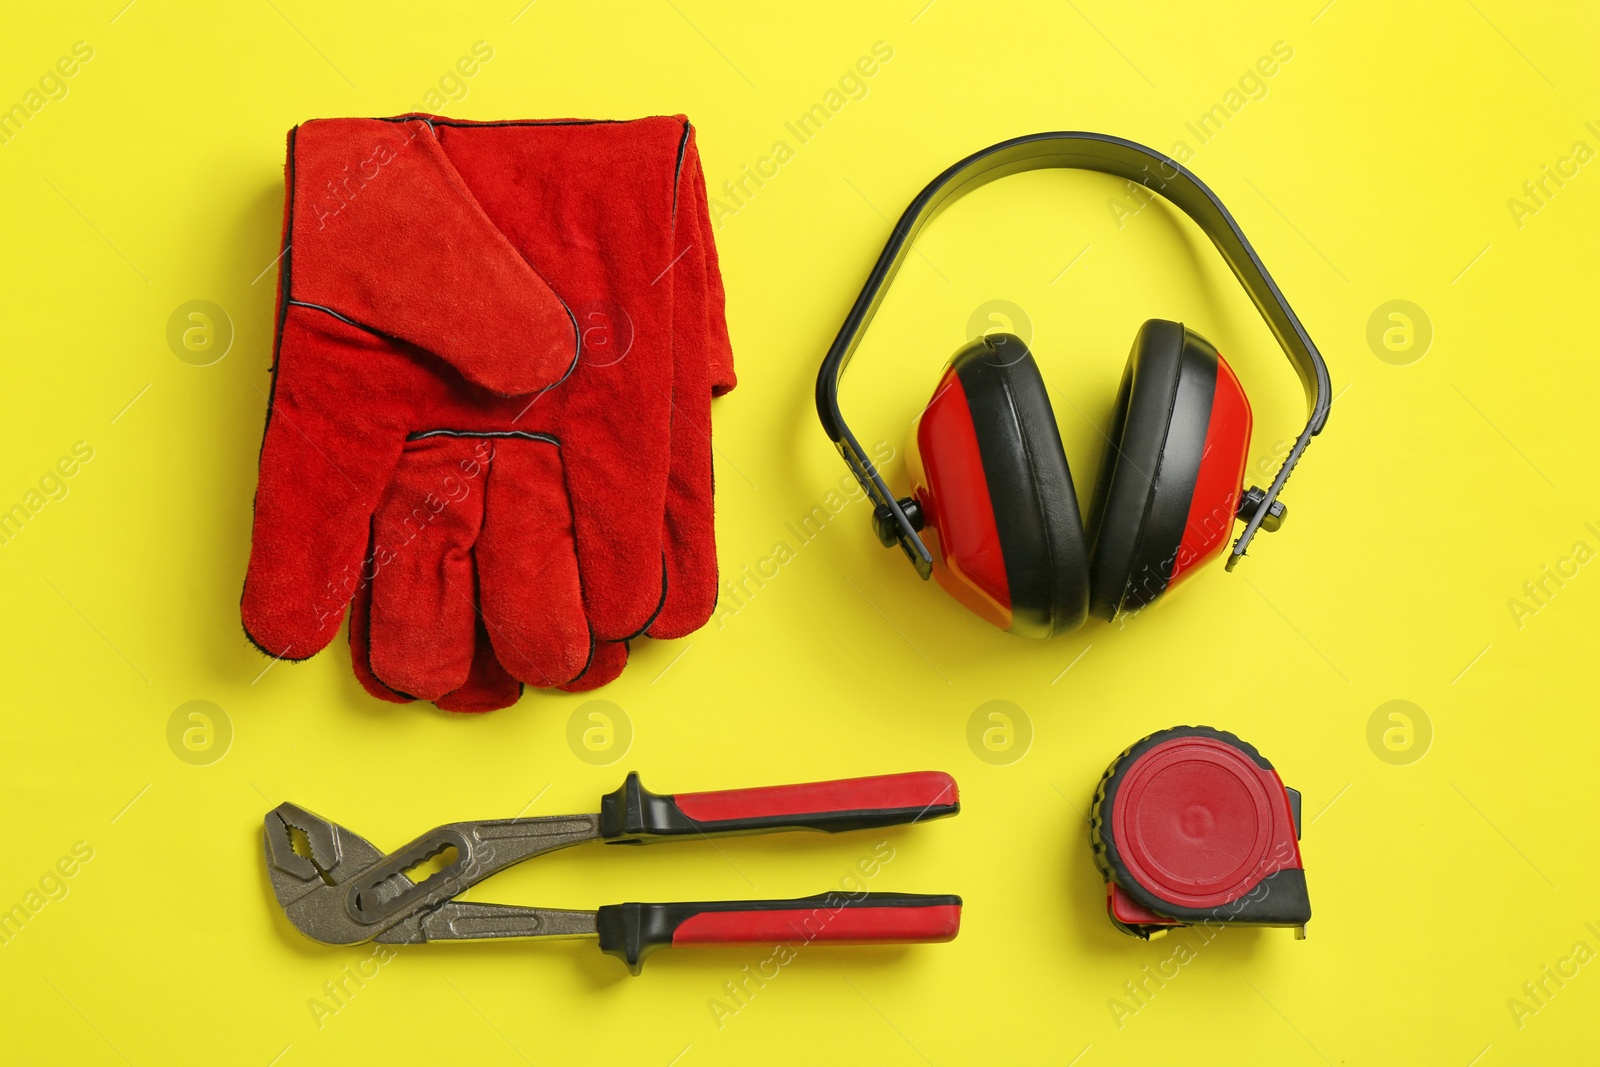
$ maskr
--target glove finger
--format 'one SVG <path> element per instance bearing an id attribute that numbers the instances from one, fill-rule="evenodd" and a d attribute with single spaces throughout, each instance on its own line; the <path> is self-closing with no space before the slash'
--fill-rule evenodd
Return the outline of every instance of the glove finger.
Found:
<path id="1" fill-rule="evenodd" d="M 732 365 L 720 295 L 720 286 L 698 155 L 686 157 L 681 216 L 696 239 L 680 265 L 674 292 L 674 385 L 671 439 L 672 455 L 666 501 L 664 547 L 668 590 L 661 611 L 647 631 L 651 637 L 679 638 L 706 624 L 716 606 L 718 586 L 713 497 L 711 402 L 714 390 L 731 388 Z"/>
<path id="2" fill-rule="evenodd" d="M 637 338 L 629 356 L 599 368 L 581 353 L 567 419 L 561 431 L 562 460 L 587 617 L 597 639 L 613 641 L 634 637 L 648 626 L 661 608 L 665 578 L 661 549 L 670 452 L 672 358 L 667 346 Z M 583 335 L 592 339 L 596 334 L 591 326 Z"/>
<path id="3" fill-rule="evenodd" d="M 352 395 L 405 392 L 407 367 L 393 344 L 317 311 L 290 306 L 281 327 L 275 379 L 261 455 L 249 565 L 241 602 L 241 618 L 247 635 L 262 650 L 275 657 L 300 660 L 319 652 L 336 635 L 347 603 L 357 588 L 370 533 L 370 520 L 404 445 L 403 404 L 351 404 Z M 379 380 L 374 368 L 394 369 L 393 380 Z"/>
<path id="4" fill-rule="evenodd" d="M 472 666 L 465 684 L 435 701 L 436 707 L 453 712 L 481 712 L 500 709 L 515 704 L 521 696 L 523 685 L 508 674 L 495 658 L 480 616 Z M 364 582 L 351 602 L 349 631 L 353 671 L 363 688 L 372 696 L 395 703 L 411 703 L 414 698 L 396 692 L 382 683 L 372 671 L 369 660 L 369 631 L 371 584 Z"/>
<path id="5" fill-rule="evenodd" d="M 556 688 L 569 693 L 584 692 L 596 689 L 616 679 L 627 664 L 629 652 L 627 642 L 596 642 L 593 654 L 584 672 L 570 682 Z"/>
<path id="6" fill-rule="evenodd" d="M 695 199 L 691 215 L 698 229 L 705 257 L 708 363 L 710 370 L 713 397 L 719 397 L 734 389 L 737 383 L 732 349 L 726 321 L 725 292 L 714 236 L 714 227 L 709 214 L 703 169 L 691 128 L 687 151 L 686 170 Z"/>
<path id="7" fill-rule="evenodd" d="M 408 442 L 373 522 L 374 549 L 370 627 L 370 662 L 373 673 L 390 689 L 433 701 L 465 685 L 473 662 L 476 637 L 475 582 L 471 550 L 483 523 L 483 477 L 490 450 L 482 438 L 436 435 Z"/>
<path id="8" fill-rule="evenodd" d="M 644 632 L 659 614 L 666 590 L 666 575 L 663 551 L 665 501 L 670 459 L 665 446 L 644 465 L 635 458 L 624 467 L 613 457 L 574 447 L 564 454 L 575 542 L 574 549 L 581 570 L 584 608 L 597 640 L 622 641 Z M 669 438 L 668 424 L 664 419 L 655 434 L 663 443 Z M 632 485 L 634 491 L 618 493 L 617 484 Z M 670 387 L 663 382 L 661 389 L 665 395 Z"/>
<path id="9" fill-rule="evenodd" d="M 371 695 L 379 699 L 395 703 L 411 703 L 414 698 L 391 689 L 377 678 L 370 665 L 370 634 L 371 582 L 362 581 L 350 603 L 349 628 L 349 640 L 353 673 L 364 689 Z"/>
<path id="10" fill-rule="evenodd" d="M 710 380 L 702 349 L 683 347 L 677 352 L 671 434 L 672 453 L 665 504 L 663 544 L 666 591 L 661 609 L 646 631 L 651 637 L 676 638 L 693 631 L 708 621 L 717 600 L 718 571 L 715 550 L 710 412 Z M 690 299 L 688 294 L 679 294 L 678 306 L 699 305 L 690 309 L 703 337 L 704 301 Z M 680 328 L 685 325 L 683 315 L 678 315 Z"/>
<path id="11" fill-rule="evenodd" d="M 477 621 L 476 645 L 471 669 L 465 684 L 435 701 L 436 707 L 453 712 L 484 712 L 509 707 L 520 699 L 523 689 L 523 684 L 507 672 L 494 654 L 492 644 L 480 614 Z"/>
<path id="12" fill-rule="evenodd" d="M 475 551 L 481 612 L 496 657 L 511 675 L 532 686 L 551 687 L 566 684 L 581 674 L 590 658 L 592 642 L 573 540 L 573 522 L 560 449 L 550 440 L 528 437 L 498 437 L 486 485 L 483 527 Z"/>

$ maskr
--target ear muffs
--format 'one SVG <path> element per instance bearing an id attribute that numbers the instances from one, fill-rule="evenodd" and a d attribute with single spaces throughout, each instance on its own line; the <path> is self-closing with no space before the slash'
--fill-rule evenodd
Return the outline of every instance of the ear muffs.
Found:
<path id="1" fill-rule="evenodd" d="M 1229 567 L 1241 560 L 1259 532 L 1276 530 L 1285 516 L 1278 492 L 1328 418 L 1332 391 L 1327 367 L 1308 333 L 1224 203 L 1180 162 L 1133 141 L 1101 134 L 1055 131 L 1010 138 L 974 152 L 947 168 L 925 186 L 900 216 L 823 360 L 816 379 L 816 407 L 822 426 L 872 504 L 872 525 L 884 547 L 897 547 L 923 579 L 938 575 L 944 586 L 988 621 L 1012 630 L 1014 587 L 992 507 L 969 506 L 988 499 L 989 488 L 965 396 L 923 417 L 919 431 L 948 419 L 960 440 L 928 448 L 930 434 L 922 431 L 907 452 L 915 495 L 899 498 L 848 425 L 838 402 L 841 378 L 914 241 L 933 217 L 972 190 L 1020 171 L 1056 168 L 1104 173 L 1138 183 L 1192 221 L 1208 237 L 1266 322 L 1305 390 L 1308 407 L 1305 427 L 1285 450 L 1269 488 L 1248 490 L 1244 530 L 1233 544 Z M 1250 412 L 1237 381 L 1211 346 L 1174 323 L 1152 323 L 1141 332 L 1122 391 L 1114 451 L 1101 480 L 1090 610 L 1108 618 L 1148 603 L 1221 548 L 1232 535 L 1249 437 Z M 1058 611 L 1053 587 L 1050 629 L 1070 620 L 1072 611 Z M 943 574 L 952 561 L 965 570 Z"/>
<path id="2" fill-rule="evenodd" d="M 1122 382 L 1096 495 L 1093 554 L 1088 549 L 1071 476 L 1046 388 L 1033 357 L 1021 339 L 1001 332 L 976 339 L 957 351 L 914 429 L 908 463 L 913 493 L 935 561 L 934 576 L 959 601 L 993 624 L 1022 636 L 1046 637 L 1075 630 L 1090 612 L 1108 620 L 1146 605 L 1225 545 L 1238 504 L 1251 427 L 1250 408 L 1238 380 L 1210 343 L 1174 321 L 1149 320 L 1137 335 Z"/>
<path id="3" fill-rule="evenodd" d="M 978 338 L 957 351 L 914 430 L 911 462 L 913 489 L 935 547 L 935 577 L 958 599 L 993 623 L 1020 635 L 1043 637 L 1076 629 L 1085 620 L 1089 604 L 1088 554 L 1075 491 L 1046 389 L 1033 357 L 1020 337 L 998 333 Z"/>
<path id="4" fill-rule="evenodd" d="M 1093 514 L 1094 545 L 1091 569 L 1091 612 L 1106 620 L 1147 605 L 1193 567 L 1220 551 L 1232 526 L 1241 488 L 1251 425 L 1250 407 L 1237 378 L 1208 341 L 1176 322 L 1150 319 L 1142 326 L 1134 342 L 1116 402 L 1116 416 L 1098 483 Z"/>

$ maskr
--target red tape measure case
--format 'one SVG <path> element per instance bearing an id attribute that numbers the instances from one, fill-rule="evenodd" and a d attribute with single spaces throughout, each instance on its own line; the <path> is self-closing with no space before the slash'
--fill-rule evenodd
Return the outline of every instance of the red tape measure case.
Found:
<path id="1" fill-rule="evenodd" d="M 1117 757 L 1100 781 L 1091 816 L 1091 840 L 1095 861 L 1107 883 L 1108 910 L 1113 923 L 1126 932 L 1147 938 L 1172 926 L 1205 923 L 1296 928 L 1301 937 L 1311 914 L 1299 844 L 1300 796 L 1284 785 L 1273 766 L 1251 745 L 1232 734 L 1203 726 L 1166 729 L 1144 738 Z"/>

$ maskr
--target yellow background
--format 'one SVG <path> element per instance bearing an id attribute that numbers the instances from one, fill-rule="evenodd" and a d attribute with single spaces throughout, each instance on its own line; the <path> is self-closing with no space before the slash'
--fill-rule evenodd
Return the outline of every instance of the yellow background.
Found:
<path id="1" fill-rule="evenodd" d="M 310 1064 L 441 1057 L 472 1063 L 1324 1063 L 1593 1063 L 1600 966 L 1590 962 L 1519 1021 L 1507 1002 L 1583 943 L 1599 951 L 1600 855 L 1594 846 L 1595 646 L 1600 567 L 1583 567 L 1519 625 L 1507 602 L 1595 533 L 1593 257 L 1600 175 L 1589 163 L 1519 227 L 1506 203 L 1582 140 L 1600 149 L 1593 4 L 1303 2 L 1212 12 L 1197 4 L 810 3 L 781 19 L 753 3 L 339 4 L 270 0 L 101 2 L 13 6 L 0 41 L 0 104 L 18 101 L 80 39 L 95 54 L 0 152 L 6 258 L 0 274 L 0 507 L 10 508 L 79 440 L 94 455 L 0 552 L 0 641 L 6 665 L 0 908 L 23 902 L 78 841 L 94 854 L 0 951 L 0 1058 L 9 1062 Z M 473 118 L 691 115 L 713 192 L 787 140 L 794 156 L 718 229 L 741 386 L 716 407 L 720 555 L 730 579 L 788 541 L 795 559 L 711 627 L 679 643 L 639 643 L 625 677 L 601 693 L 632 723 L 631 750 L 598 767 L 568 748 L 568 719 L 591 698 L 529 693 L 516 708 L 476 718 L 373 702 L 353 682 L 342 642 L 308 663 L 272 665 L 245 642 L 237 617 L 268 376 L 285 130 L 313 116 L 394 114 L 414 107 L 480 39 L 495 51 L 444 113 Z M 1214 565 L 1157 609 L 1043 645 L 988 630 L 875 543 L 858 502 L 802 546 L 788 529 L 845 475 L 811 412 L 814 371 L 896 214 L 933 173 L 985 143 L 1036 129 L 1090 129 L 1193 151 L 1192 167 L 1229 203 L 1327 356 L 1340 399 L 1286 494 L 1291 520 L 1231 576 Z M 808 948 L 718 1026 L 709 1002 L 771 951 L 758 945 L 660 953 L 637 980 L 588 944 L 434 945 L 403 949 L 321 1021 L 309 1004 L 370 955 L 299 937 L 273 904 L 259 852 L 261 815 L 290 798 L 392 848 L 442 820 L 587 811 L 633 767 L 666 792 L 931 768 L 953 771 L 964 792 L 958 819 L 884 834 L 802 835 L 634 850 L 575 849 L 497 876 L 474 899 L 579 907 L 623 900 L 796 895 L 829 889 L 882 839 L 895 849 L 872 888 L 963 894 L 965 926 L 953 944 L 911 948 Z M 1181 318 L 1227 353 L 1252 394 L 1258 459 L 1302 425 L 1301 396 L 1263 326 L 1203 238 L 1161 206 L 1115 221 L 1113 179 L 1045 172 L 990 185 L 930 229 L 862 349 L 844 396 L 858 434 L 895 445 L 980 307 L 999 298 L 1025 309 L 1084 493 L 1129 342 L 1145 317 Z M 1257 744 L 1305 796 L 1304 850 L 1315 917 L 1303 943 L 1283 931 L 1233 931 L 1210 944 L 1130 1014 L 1110 1003 L 1175 949 L 1119 935 L 1106 920 L 1081 814 L 1108 759 L 1145 732 L 1194 721 L 1231 729 Z M 168 316 L 196 298 L 225 308 L 235 339 L 219 363 L 193 367 L 168 349 Z M 1368 347 L 1368 318 L 1396 298 L 1422 307 L 1434 335 L 1423 359 L 1393 366 Z M 168 719 L 191 699 L 217 704 L 233 737 L 221 759 L 195 766 L 168 746 Z M 894 54 L 807 144 L 785 130 L 881 40 Z M 1369 746 L 1368 719 L 1389 700 L 1413 701 L 1433 732 L 1426 755 Z M 1204 145 L 1188 129 L 1281 41 L 1294 53 Z M 968 746 L 968 720 L 992 699 L 1015 703 L 1018 741 L 996 766 Z"/>

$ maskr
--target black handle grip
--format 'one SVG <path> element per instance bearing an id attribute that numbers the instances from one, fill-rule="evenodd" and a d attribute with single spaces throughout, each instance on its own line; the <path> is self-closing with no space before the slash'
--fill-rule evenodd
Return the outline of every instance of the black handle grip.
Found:
<path id="1" fill-rule="evenodd" d="M 600 907 L 596 915 L 601 949 L 625 961 L 631 974 L 640 974 L 644 958 L 659 948 L 674 945 L 717 943 L 810 943 L 815 941 L 854 944 L 933 942 L 950 941 L 958 934 L 962 902 L 959 896 L 887 893 L 851 894 L 837 891 L 804 898 L 779 900 L 658 903 L 627 903 Z"/>
<path id="2" fill-rule="evenodd" d="M 911 823 L 956 814 L 960 807 L 955 779 L 942 772 L 925 771 L 814 783 L 674 795 L 656 794 L 644 788 L 636 772 L 631 772 L 622 787 L 601 799 L 600 836 L 609 843 L 640 843 L 684 837 L 717 836 L 796 830 L 835 832 Z"/>

